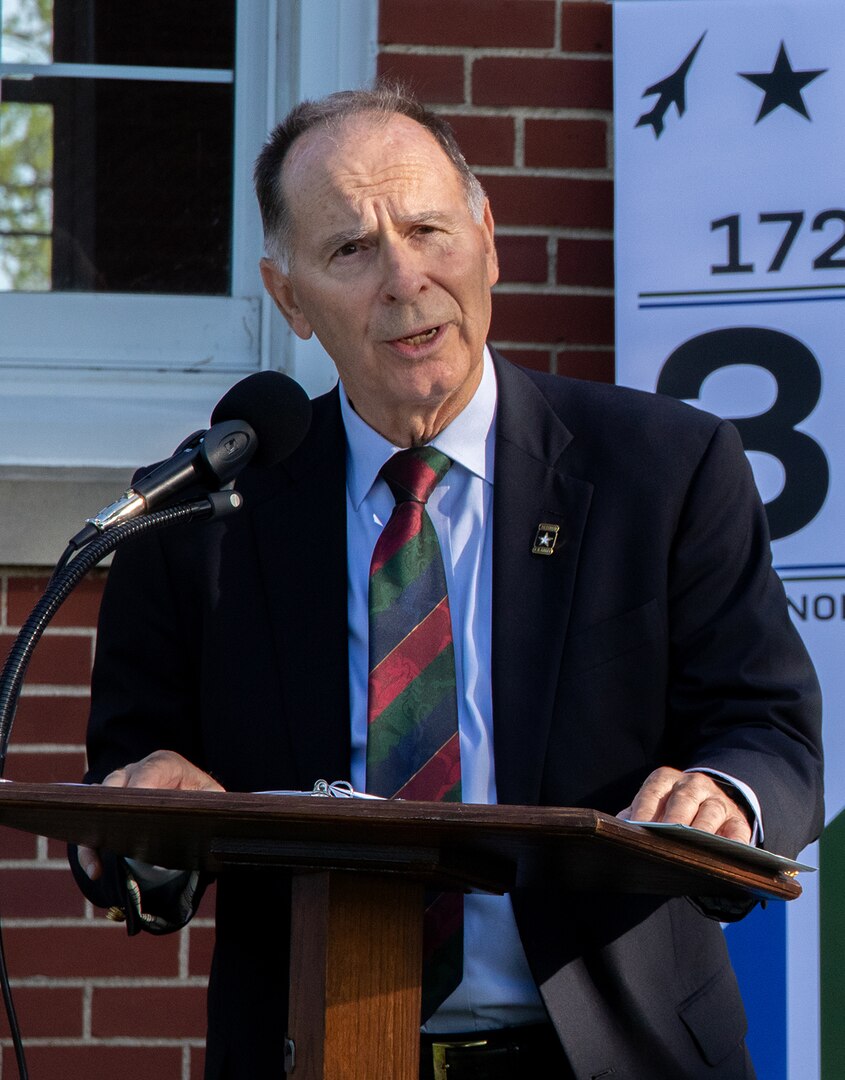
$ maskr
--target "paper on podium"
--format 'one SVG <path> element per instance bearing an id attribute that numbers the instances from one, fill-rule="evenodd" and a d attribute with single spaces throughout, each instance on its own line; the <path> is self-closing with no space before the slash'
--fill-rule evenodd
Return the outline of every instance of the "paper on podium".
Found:
<path id="1" fill-rule="evenodd" d="M 673 823 L 630 820 L 628 824 L 640 826 L 700 846 L 717 854 L 740 854 L 744 861 L 755 864 L 765 869 L 775 870 L 791 875 L 800 872 L 814 872 L 817 868 L 732 839 L 721 837 L 688 825 Z"/>

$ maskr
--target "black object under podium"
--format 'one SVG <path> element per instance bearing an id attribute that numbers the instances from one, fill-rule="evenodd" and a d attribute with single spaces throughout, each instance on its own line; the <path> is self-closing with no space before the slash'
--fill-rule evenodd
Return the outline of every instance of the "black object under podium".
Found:
<path id="1" fill-rule="evenodd" d="M 51 838 L 116 851 L 157 865 L 222 872 L 239 865 L 288 868 L 294 872 L 289 1034 L 293 1044 L 292 1074 L 296 1080 L 343 1080 L 387 1076 L 395 1080 L 417 1080 L 418 1064 L 423 892 L 425 885 L 459 889 L 474 887 L 496 892 L 552 880 L 568 889 L 718 897 L 795 899 L 802 892 L 789 865 L 738 844 L 716 850 L 625 822 L 594 810 L 323 798 L 309 796 L 169 791 L 1 782 L 0 824 Z"/>

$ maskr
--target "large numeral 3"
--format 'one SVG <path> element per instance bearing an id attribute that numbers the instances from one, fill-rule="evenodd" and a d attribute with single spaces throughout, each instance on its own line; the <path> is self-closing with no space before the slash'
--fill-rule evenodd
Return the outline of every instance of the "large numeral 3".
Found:
<path id="1" fill-rule="evenodd" d="M 772 540 L 793 534 L 808 524 L 820 511 L 829 489 L 829 466 L 822 448 L 807 434 L 795 430 L 796 425 L 808 417 L 818 403 L 821 391 L 821 372 L 815 356 L 806 345 L 786 333 L 772 329 L 738 327 L 707 332 L 684 343 L 669 356 L 659 376 L 656 391 L 682 399 L 698 399 L 705 378 L 721 369 L 738 364 L 755 365 L 768 371 L 775 379 L 777 390 L 775 401 L 768 411 L 758 416 L 732 419 L 740 434 L 746 450 L 765 452 L 780 460 L 785 473 L 785 484 L 779 495 L 766 505 Z"/>

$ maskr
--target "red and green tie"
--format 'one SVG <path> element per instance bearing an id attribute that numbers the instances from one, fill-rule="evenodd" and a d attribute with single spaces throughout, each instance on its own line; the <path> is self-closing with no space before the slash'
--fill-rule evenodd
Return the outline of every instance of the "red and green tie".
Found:
<path id="1" fill-rule="evenodd" d="M 461 781 L 454 650 L 444 568 L 438 538 L 425 508 L 426 501 L 453 462 L 433 447 L 416 447 L 396 453 L 380 470 L 397 502 L 375 546 L 370 569 L 369 598 L 369 689 L 367 759 L 367 791 L 381 796 L 426 801 L 461 801 Z M 463 939 L 463 897 L 458 893 L 439 893 L 428 898 L 424 925 L 423 1020 L 458 986 L 462 975 Z"/>

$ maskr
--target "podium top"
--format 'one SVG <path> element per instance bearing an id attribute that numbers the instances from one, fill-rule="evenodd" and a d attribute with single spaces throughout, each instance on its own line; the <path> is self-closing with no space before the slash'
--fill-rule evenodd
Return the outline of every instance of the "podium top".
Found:
<path id="1" fill-rule="evenodd" d="M 316 798 L 309 796 L 105 788 L 98 786 L 4 782 L 0 784 L 0 824 L 60 840 L 118 852 L 156 865 L 221 872 L 235 866 L 273 866 L 301 870 L 333 869 L 412 877 L 447 888 L 475 887 L 495 892 L 552 882 L 568 890 L 636 892 L 670 896 L 697 895 L 735 899 L 754 896 L 789 900 L 801 895 L 794 864 L 743 845 L 727 844 L 716 849 L 625 822 L 592 809 Z"/>

